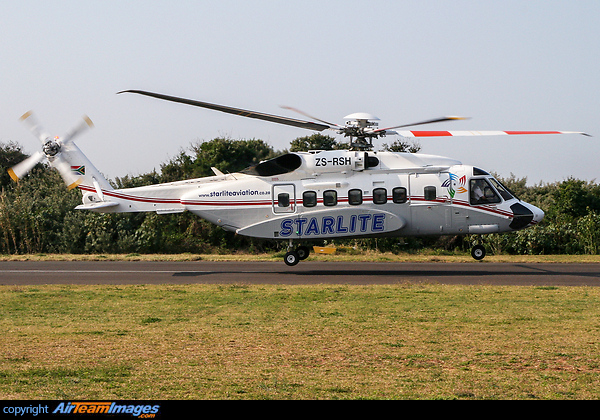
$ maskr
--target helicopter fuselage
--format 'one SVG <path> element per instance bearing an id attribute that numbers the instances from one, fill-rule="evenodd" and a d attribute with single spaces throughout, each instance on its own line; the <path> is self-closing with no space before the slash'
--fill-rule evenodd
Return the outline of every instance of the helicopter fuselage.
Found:
<path id="1" fill-rule="evenodd" d="M 79 185 L 84 192 L 84 204 L 78 208 L 106 212 L 154 211 L 160 214 L 189 211 L 227 230 L 251 237 L 281 240 L 301 240 L 393 236 L 446 235 L 480 234 L 513 231 L 537 224 L 544 216 L 543 211 L 518 199 L 487 172 L 449 158 L 422 154 L 336 150 L 288 153 L 237 173 L 127 189 L 102 191 L 102 200 L 98 196 L 98 189 L 92 186 Z"/>

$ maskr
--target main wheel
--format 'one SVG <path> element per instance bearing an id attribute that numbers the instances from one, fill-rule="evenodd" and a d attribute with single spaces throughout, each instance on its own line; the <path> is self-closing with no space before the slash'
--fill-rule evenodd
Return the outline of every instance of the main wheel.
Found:
<path id="1" fill-rule="evenodd" d="M 284 258 L 284 262 L 289 266 L 293 266 L 297 264 L 300 260 L 300 258 L 298 252 L 294 251 L 290 251 L 285 254 Z"/>
<path id="2" fill-rule="evenodd" d="M 481 245 L 476 245 L 472 248 L 471 253 L 472 257 L 476 260 L 481 260 L 485 257 L 486 253 L 486 252 L 485 248 Z"/>
<path id="3" fill-rule="evenodd" d="M 306 246 L 301 246 L 297 248 L 296 251 L 298 253 L 299 257 L 300 260 L 304 260 L 309 257 L 310 252 L 310 248 L 309 248 Z"/>

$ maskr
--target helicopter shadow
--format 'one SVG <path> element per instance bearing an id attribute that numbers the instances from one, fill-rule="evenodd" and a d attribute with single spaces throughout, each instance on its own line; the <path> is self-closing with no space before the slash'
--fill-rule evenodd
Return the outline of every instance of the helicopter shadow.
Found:
<path id="1" fill-rule="evenodd" d="M 248 269 L 215 271 L 191 271 L 174 273 L 173 277 L 220 277 L 223 281 L 232 280 L 247 283 L 296 283 L 305 284 L 328 283 L 386 284 L 410 281 L 467 284 L 485 284 L 490 283 L 512 285 L 543 284 L 600 286 L 600 269 L 565 269 L 565 265 L 554 269 L 532 265 L 516 264 L 507 265 L 499 264 L 482 264 L 451 266 L 436 264 L 434 269 L 429 265 L 420 266 L 416 270 L 413 265 L 403 270 L 401 266 L 392 268 L 376 267 L 367 269 L 361 268 L 337 268 L 332 269 L 325 267 L 317 269 L 310 267 L 303 268 L 301 264 L 295 267 L 286 267 L 281 269 L 248 271 Z"/>

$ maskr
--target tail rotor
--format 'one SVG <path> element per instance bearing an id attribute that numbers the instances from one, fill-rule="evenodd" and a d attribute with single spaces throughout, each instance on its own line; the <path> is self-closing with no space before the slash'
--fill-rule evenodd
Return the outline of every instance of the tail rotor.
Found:
<path id="1" fill-rule="evenodd" d="M 19 119 L 25 122 L 32 134 L 39 139 L 42 145 L 42 150 L 36 152 L 24 160 L 8 170 L 9 174 L 14 181 L 17 181 L 25 176 L 39 163 L 45 159 L 47 159 L 51 166 L 58 170 L 69 190 L 75 188 L 81 183 L 81 179 L 71 169 L 71 165 L 67 158 L 63 155 L 62 151 L 68 151 L 74 139 L 83 132 L 90 128 L 94 128 L 90 117 L 84 116 L 82 121 L 67 133 L 62 139 L 59 136 L 53 137 L 46 133 L 30 110 Z"/>

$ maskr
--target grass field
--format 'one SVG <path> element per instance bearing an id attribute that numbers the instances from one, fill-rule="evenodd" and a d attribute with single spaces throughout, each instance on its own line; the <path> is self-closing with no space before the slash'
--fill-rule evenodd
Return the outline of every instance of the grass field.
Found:
<path id="1" fill-rule="evenodd" d="M 244 285 L 241 280 L 239 285 L 35 286 L 0 286 L 0 399 L 491 399 L 597 399 L 600 395 L 600 288 L 574 287 L 508 287 L 421 285 L 368 286 Z"/>

